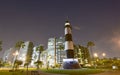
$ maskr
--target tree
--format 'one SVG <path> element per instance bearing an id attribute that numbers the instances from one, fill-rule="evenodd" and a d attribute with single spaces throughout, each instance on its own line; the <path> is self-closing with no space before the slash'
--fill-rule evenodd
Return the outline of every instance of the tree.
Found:
<path id="1" fill-rule="evenodd" d="M 20 60 L 16 60 L 15 63 L 16 71 L 18 67 L 19 69 L 20 64 L 21 66 L 23 62 Z"/>
<path id="2" fill-rule="evenodd" d="M 2 58 L 1 57 L 0 60 L 0 69 L 3 65 L 4 67 L 3 62 Z"/>
<path id="3" fill-rule="evenodd" d="M 60 67 L 62 62 L 61 59 L 62 61 L 61 56 L 61 50 L 64 50 L 64 46 L 63 45 L 59 45 L 60 53 Z"/>
<path id="4" fill-rule="evenodd" d="M 39 60 L 33 63 L 36 64 L 38 70 L 40 68 L 38 67 L 43 65 L 43 62 Z"/>
<path id="5" fill-rule="evenodd" d="M 28 75 L 28 66 L 31 62 L 32 58 L 33 50 L 34 45 L 33 42 L 29 42 L 28 49 L 27 51 L 26 58 L 24 66 L 25 67 L 26 65 L 27 69 L 27 75 Z"/>
<path id="6" fill-rule="evenodd" d="M 14 69 L 16 60 L 17 60 L 18 53 L 20 49 L 20 48 L 25 46 L 23 41 L 18 41 L 15 45 L 16 52 L 15 50 L 14 54 L 15 52 L 15 59 L 13 63 L 13 71 Z"/>
<path id="7" fill-rule="evenodd" d="M 41 65 L 45 65 L 48 70 L 49 66 L 49 62 L 48 64 L 50 57 L 51 59 L 51 55 L 48 55 L 48 50 L 47 52 L 46 50 L 42 52 L 41 55 L 42 59 L 46 60 L 45 61 L 44 63 L 46 63 Z M 43 61 L 42 60 L 42 62 L 43 62 Z M 37 66 L 37 65 L 36 64 L 36 66 Z"/>
<path id="8" fill-rule="evenodd" d="M 78 45 L 78 49 L 79 47 L 78 51 L 79 49 L 78 54 L 78 55 L 81 60 L 82 63 L 85 64 L 89 63 L 90 54 L 89 53 L 88 48 L 80 45 Z"/>
<path id="9" fill-rule="evenodd" d="M 26 63 L 30 64 L 28 63 L 30 63 L 32 59 L 33 49 L 34 45 L 33 42 L 29 42 L 28 48 L 26 56 L 26 61 L 25 59 Z"/>
<path id="10" fill-rule="evenodd" d="M 0 51 L 2 51 L 2 41 L 0 41 Z"/>
<path id="11" fill-rule="evenodd" d="M 43 50 L 44 52 L 44 46 L 40 45 L 36 48 L 37 49 L 35 50 L 39 52 L 38 61 L 40 61 L 40 55 Z M 39 66 L 36 67 L 39 69 Z"/>
<path id="12" fill-rule="evenodd" d="M 40 60 L 40 55 L 43 50 L 44 52 L 44 47 L 41 45 L 37 47 L 36 50 L 37 51 L 39 52 L 38 60 Z"/>
<path id="13" fill-rule="evenodd" d="M 90 41 L 87 43 L 87 48 L 91 49 L 90 50 L 91 55 L 91 59 L 93 59 L 93 54 L 92 47 L 95 46 L 94 42 Z"/>
<path id="14" fill-rule="evenodd" d="M 25 46 L 23 41 L 19 41 L 15 44 L 15 48 L 19 51 L 21 47 L 24 47 Z"/>
<path id="15" fill-rule="evenodd" d="M 27 70 L 27 75 L 28 75 L 28 68 L 29 63 L 26 62 L 24 65 L 25 68 L 26 66 Z"/>
<path id="16" fill-rule="evenodd" d="M 106 59 L 103 61 L 101 62 L 104 63 L 104 67 L 108 68 L 111 67 L 113 66 L 111 65 L 115 62 L 111 59 Z"/>

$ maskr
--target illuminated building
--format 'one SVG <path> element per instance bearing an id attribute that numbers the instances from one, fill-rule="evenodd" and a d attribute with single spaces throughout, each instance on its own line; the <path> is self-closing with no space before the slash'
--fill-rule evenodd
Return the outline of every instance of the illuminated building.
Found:
<path id="1" fill-rule="evenodd" d="M 13 53 L 15 52 L 15 48 L 11 48 L 9 49 L 4 52 L 3 59 L 4 62 L 9 62 L 7 63 L 12 64 L 14 59 Z"/>
<path id="2" fill-rule="evenodd" d="M 31 62 L 30 66 L 32 67 L 36 67 L 36 65 L 34 64 L 38 59 L 39 53 L 40 52 L 36 51 L 37 46 L 36 45 L 33 49 L 32 59 Z"/>
<path id="3" fill-rule="evenodd" d="M 30 63 L 30 61 L 32 57 L 33 47 L 33 43 L 29 41 L 28 41 L 24 43 L 24 47 L 21 46 L 21 47 L 18 53 L 17 60 L 19 60 L 23 61 L 23 64 L 20 66 L 24 66 L 25 63 Z"/>
<path id="4" fill-rule="evenodd" d="M 47 58 L 46 64 L 50 64 L 48 65 L 51 66 L 51 67 L 56 65 L 57 64 L 62 64 L 63 60 L 62 62 L 63 58 L 65 58 L 64 44 L 64 38 L 62 37 L 58 38 L 49 38 L 48 41 L 48 47 L 46 51 L 47 53 L 46 60 Z M 62 48 L 59 47 L 62 46 Z"/>

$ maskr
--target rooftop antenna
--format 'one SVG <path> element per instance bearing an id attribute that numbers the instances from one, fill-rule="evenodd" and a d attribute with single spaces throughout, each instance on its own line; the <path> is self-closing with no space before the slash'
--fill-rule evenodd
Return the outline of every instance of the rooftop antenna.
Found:
<path id="1" fill-rule="evenodd" d="M 66 22 L 69 22 L 69 16 L 66 17 Z"/>
<path id="2" fill-rule="evenodd" d="M 67 21 L 69 18 L 69 16 L 67 16 Z"/>

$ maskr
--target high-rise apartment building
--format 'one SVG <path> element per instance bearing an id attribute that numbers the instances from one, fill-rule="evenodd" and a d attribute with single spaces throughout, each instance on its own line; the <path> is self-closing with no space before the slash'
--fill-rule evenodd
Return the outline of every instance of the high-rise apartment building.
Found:
<path id="1" fill-rule="evenodd" d="M 5 62 L 9 62 L 7 63 L 12 64 L 14 60 L 14 56 L 13 53 L 17 50 L 15 48 L 11 48 L 7 50 L 6 50 L 3 56 L 3 61 Z"/>
<path id="2" fill-rule="evenodd" d="M 48 47 L 46 51 L 47 53 L 47 58 L 48 58 L 47 62 L 49 65 L 50 66 L 55 66 L 57 64 L 61 64 L 63 59 L 64 58 L 65 58 L 64 44 L 64 38 L 62 37 L 58 38 L 49 38 L 48 41 Z"/>

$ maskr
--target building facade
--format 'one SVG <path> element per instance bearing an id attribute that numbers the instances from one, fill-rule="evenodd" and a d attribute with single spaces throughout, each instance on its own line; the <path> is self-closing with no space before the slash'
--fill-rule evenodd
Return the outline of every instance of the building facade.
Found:
<path id="1" fill-rule="evenodd" d="M 47 64 L 51 67 L 55 66 L 57 64 L 62 64 L 63 57 L 64 59 L 65 57 L 64 44 L 64 38 L 62 37 L 58 38 L 49 38 L 48 41 L 48 48 L 46 50 L 46 56 L 47 54 L 46 59 L 47 60 L 46 63 Z"/>
<path id="2" fill-rule="evenodd" d="M 21 47 L 18 53 L 17 60 L 19 60 L 23 61 L 22 67 L 23 65 L 24 67 L 25 62 L 28 49 L 29 41 L 28 41 L 24 43 L 24 47 Z"/>
<path id="3" fill-rule="evenodd" d="M 14 61 L 14 57 L 13 53 L 17 50 L 15 48 L 11 48 L 7 50 L 6 50 L 3 56 L 3 61 L 5 62 L 9 62 L 7 63 L 12 64 Z"/>
<path id="4" fill-rule="evenodd" d="M 67 58 L 66 57 L 66 53 L 64 49 L 65 39 L 64 37 L 60 37 L 58 38 L 49 38 L 48 40 L 48 44 L 47 49 L 46 49 L 43 51 L 42 52 L 40 55 L 40 61 L 44 62 L 43 63 L 43 67 L 48 67 L 46 66 L 52 67 L 56 66 L 58 64 L 62 66 L 63 62 L 63 59 Z M 15 62 L 14 61 L 15 59 L 23 61 L 23 64 L 20 66 L 24 66 L 25 62 L 26 64 L 27 53 L 29 49 L 29 46 L 30 42 L 29 41 L 25 42 L 24 43 L 24 47 L 21 47 L 19 51 L 18 52 L 17 58 L 14 58 L 17 56 L 13 55 L 17 50 L 14 48 L 10 48 L 10 49 L 5 51 L 3 58 L 3 61 L 8 62 L 11 64 Z M 88 58 L 84 56 L 87 55 L 85 51 L 86 49 L 87 48 L 82 48 L 78 46 L 77 45 L 77 50 L 76 47 L 74 47 L 75 55 L 74 57 L 78 59 L 80 64 L 84 64 L 85 63 L 85 59 L 86 59 Z M 34 46 L 32 53 L 32 56 L 31 60 L 32 58 L 30 65 L 29 63 L 29 67 L 36 67 L 36 65 L 34 64 L 38 59 L 39 55 L 39 51 L 38 51 L 35 49 L 39 46 Z"/>

